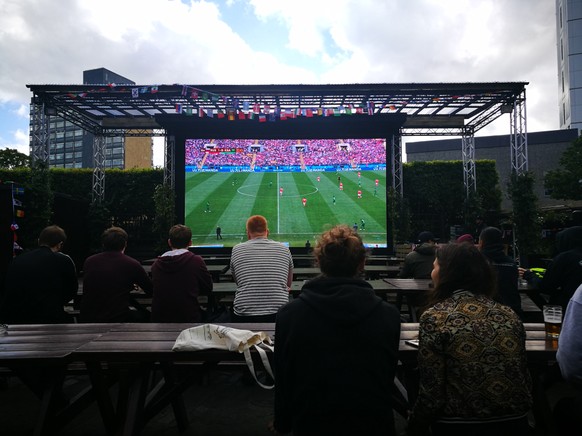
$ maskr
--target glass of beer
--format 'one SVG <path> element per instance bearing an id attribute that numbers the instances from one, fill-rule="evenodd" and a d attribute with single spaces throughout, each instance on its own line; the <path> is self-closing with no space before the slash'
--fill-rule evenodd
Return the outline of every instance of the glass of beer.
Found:
<path id="1" fill-rule="evenodd" d="M 545 327 L 546 336 L 549 338 L 558 338 L 561 331 L 562 317 L 562 307 L 559 305 L 544 305 L 542 309 Z"/>

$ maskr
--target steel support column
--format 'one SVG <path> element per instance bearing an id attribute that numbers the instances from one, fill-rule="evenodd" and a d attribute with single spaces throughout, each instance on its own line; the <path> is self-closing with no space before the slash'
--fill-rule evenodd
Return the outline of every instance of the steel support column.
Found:
<path id="1" fill-rule="evenodd" d="M 402 196 L 403 196 L 403 183 L 402 160 L 402 138 L 400 132 L 397 134 L 393 134 L 390 139 L 391 155 L 392 186 L 395 192 Z"/>
<path id="2" fill-rule="evenodd" d="M 104 199 L 105 185 L 105 175 L 104 171 L 105 161 L 105 136 L 101 135 L 95 135 L 93 143 L 93 180 L 92 201 L 99 203 Z"/>
<path id="3" fill-rule="evenodd" d="M 475 148 L 474 131 L 471 129 L 465 129 L 462 138 L 462 150 L 463 174 L 466 197 L 469 198 L 471 194 L 476 193 L 476 181 L 475 158 Z"/>
<path id="4" fill-rule="evenodd" d="M 31 101 L 31 129 L 30 150 L 30 154 L 33 162 L 38 161 L 49 163 L 50 145 L 50 137 L 49 132 L 50 116 L 46 114 L 45 104 L 36 102 L 34 96 Z"/>
<path id="5" fill-rule="evenodd" d="M 164 137 L 164 185 L 169 185 L 173 190 L 175 186 L 175 136 L 171 135 Z"/>
<path id="6" fill-rule="evenodd" d="M 510 138 L 511 160 L 511 168 L 517 175 L 521 175 L 528 171 L 528 158 L 527 135 L 526 100 L 525 88 L 516 98 L 513 103 L 513 107 L 510 116 Z"/>

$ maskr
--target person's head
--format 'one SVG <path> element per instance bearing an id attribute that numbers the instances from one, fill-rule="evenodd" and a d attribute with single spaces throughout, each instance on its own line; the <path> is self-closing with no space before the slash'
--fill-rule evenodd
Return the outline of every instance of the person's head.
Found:
<path id="1" fill-rule="evenodd" d="M 323 274 L 333 277 L 356 277 L 363 269 L 365 264 L 366 254 L 366 250 L 358 233 L 348 226 L 344 225 L 338 225 L 323 233 L 318 239 L 313 252 L 316 260 Z"/>
<path id="2" fill-rule="evenodd" d="M 177 224 L 172 227 L 169 231 L 169 236 L 168 243 L 171 248 L 177 249 L 186 248 L 190 246 L 192 237 L 192 233 L 190 228 L 186 226 L 181 224 Z"/>
<path id="3" fill-rule="evenodd" d="M 466 242 L 464 243 L 474 244 L 475 242 L 473 236 L 470 234 L 464 234 L 460 236 L 459 236 L 456 241 L 457 243 L 461 243 Z"/>
<path id="4" fill-rule="evenodd" d="M 104 231 L 101 237 L 101 241 L 104 251 L 124 251 L 127 245 L 128 237 L 127 233 L 121 228 L 113 226 L 109 228 Z"/>
<path id="5" fill-rule="evenodd" d="M 448 298 L 455 291 L 461 289 L 467 290 L 477 294 L 491 296 L 496 293 L 496 280 L 494 270 L 484 255 L 473 245 L 465 243 L 451 243 L 437 247 L 431 278 L 435 287 L 430 299 L 433 304 Z"/>
<path id="6" fill-rule="evenodd" d="M 435 237 L 432 232 L 428 231 L 424 231 L 420 233 L 419 234 L 417 240 L 417 244 L 428 243 L 435 243 L 437 239 Z"/>
<path id="7" fill-rule="evenodd" d="M 60 251 L 67 239 L 65 231 L 60 227 L 56 225 L 52 225 L 44 228 L 41 232 L 38 239 L 38 246 L 45 246 L 50 248 L 54 251 Z"/>
<path id="8" fill-rule="evenodd" d="M 501 246 L 503 242 L 502 232 L 498 228 L 494 227 L 485 227 L 481 232 L 479 236 L 479 247 L 484 248 L 494 246 Z"/>
<path id="9" fill-rule="evenodd" d="M 251 239 L 259 237 L 264 237 L 268 236 L 269 232 L 266 218 L 260 215 L 255 215 L 250 217 L 247 221 L 246 226 L 247 235 L 248 239 Z"/>

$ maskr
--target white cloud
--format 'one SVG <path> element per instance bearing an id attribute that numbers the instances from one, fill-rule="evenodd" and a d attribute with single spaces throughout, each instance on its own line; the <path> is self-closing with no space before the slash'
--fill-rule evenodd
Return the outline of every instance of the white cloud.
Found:
<path id="1" fill-rule="evenodd" d="M 12 134 L 11 138 L 7 139 L 0 137 L 0 148 L 5 148 L 16 149 L 19 153 L 29 154 L 29 138 L 28 133 L 19 129 L 10 133 Z"/>
<path id="2" fill-rule="evenodd" d="M 195 0 L 188 4 L 175 0 L 62 0 L 50 2 L 42 0 L 0 0 L 0 102 L 19 107 L 18 113 L 24 117 L 31 95 L 25 84 L 82 83 L 82 70 L 105 67 L 141 84 L 170 83 L 208 84 L 410 82 L 528 81 L 528 130 L 533 131 L 558 128 L 557 81 L 554 2 L 545 0 L 514 0 L 507 2 L 492 0 L 460 0 L 453 2 L 438 0 L 292 0 Z M 285 46 L 271 52 L 261 51 L 243 39 L 222 16 L 220 8 L 249 6 L 258 19 L 281 23 L 285 35 L 272 39 L 284 41 Z M 293 53 L 292 60 L 284 58 L 284 53 Z M 312 70 L 306 65 L 320 65 Z"/>
<path id="3" fill-rule="evenodd" d="M 28 119 L 30 116 L 29 105 L 21 104 L 16 108 L 16 109 L 11 112 L 22 118 L 24 118 Z"/>

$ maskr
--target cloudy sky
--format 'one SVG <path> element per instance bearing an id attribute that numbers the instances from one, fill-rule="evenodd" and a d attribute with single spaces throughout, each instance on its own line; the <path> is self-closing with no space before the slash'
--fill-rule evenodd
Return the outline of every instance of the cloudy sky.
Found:
<path id="1" fill-rule="evenodd" d="M 184 0 L 0 0 L 0 148 L 10 147 L 28 153 L 28 114 L 31 94 L 25 84 L 82 84 L 82 70 L 105 67 L 140 84 L 221 84 L 459 82 L 493 82 L 526 81 L 528 132 L 559 129 L 555 15 L 555 2 L 551 0 Z M 477 135 L 509 133 L 509 118 L 504 115 Z M 155 164 L 161 165 L 159 143 L 155 150 Z"/>

